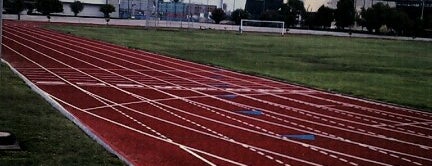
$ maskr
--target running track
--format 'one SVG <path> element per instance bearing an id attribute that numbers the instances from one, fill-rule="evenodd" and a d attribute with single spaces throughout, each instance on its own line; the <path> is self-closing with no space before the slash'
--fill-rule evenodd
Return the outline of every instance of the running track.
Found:
<path id="1" fill-rule="evenodd" d="M 3 42 L 4 58 L 15 69 L 62 106 L 84 126 L 130 164 L 137 165 L 353 165 L 432 165 L 432 114 L 315 90 L 303 87 L 256 77 L 136 50 L 63 34 L 40 28 L 38 23 L 5 21 Z M 284 135 L 298 135 L 305 134 L 316 136 L 314 140 L 285 138 Z M 257 115 L 242 114 L 238 111 L 255 110 L 262 111 Z"/>

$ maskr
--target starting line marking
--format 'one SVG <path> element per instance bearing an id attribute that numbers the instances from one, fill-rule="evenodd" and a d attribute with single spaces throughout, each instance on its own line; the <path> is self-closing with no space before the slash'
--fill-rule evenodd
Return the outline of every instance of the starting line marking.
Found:
<path id="1" fill-rule="evenodd" d="M 87 82 L 79 82 L 75 83 L 78 85 L 91 86 L 105 86 L 107 85 L 103 83 L 99 83 Z"/>
<path id="2" fill-rule="evenodd" d="M 143 88 L 144 86 L 136 84 L 116 84 L 116 86 L 121 87 L 138 88 Z"/>
<path id="3" fill-rule="evenodd" d="M 52 85 L 62 85 L 67 84 L 61 81 L 38 81 L 35 83 L 39 84 Z"/>

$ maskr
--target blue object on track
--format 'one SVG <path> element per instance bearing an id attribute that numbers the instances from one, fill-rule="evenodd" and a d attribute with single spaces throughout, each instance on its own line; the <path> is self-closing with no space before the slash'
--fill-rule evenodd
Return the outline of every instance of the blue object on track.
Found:
<path id="1" fill-rule="evenodd" d="M 305 140 L 315 140 L 315 136 L 311 134 L 305 134 L 303 135 L 283 135 L 281 136 L 289 139 Z"/>
<path id="2" fill-rule="evenodd" d="M 252 109 L 252 110 L 237 111 L 239 112 L 237 113 L 245 114 L 246 115 L 250 115 L 259 116 L 263 115 L 263 112 L 259 110 Z"/>
<path id="3" fill-rule="evenodd" d="M 221 95 L 218 97 L 229 99 L 233 99 L 237 97 L 237 95 L 233 94 L 229 94 L 225 95 Z"/>

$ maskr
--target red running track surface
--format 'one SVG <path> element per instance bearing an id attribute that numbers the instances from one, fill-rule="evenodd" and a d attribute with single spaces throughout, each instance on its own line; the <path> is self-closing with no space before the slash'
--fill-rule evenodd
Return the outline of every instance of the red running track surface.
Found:
<path id="1" fill-rule="evenodd" d="M 5 21 L 3 42 L 4 59 L 29 80 L 62 106 L 94 134 L 130 163 L 136 165 L 352 165 L 432 165 L 432 114 L 325 92 L 189 62 L 151 53 L 59 33 L 40 28 L 37 23 Z M 286 135 L 313 135 L 315 139 L 296 139 L 283 137 Z M 246 110 L 255 110 L 262 111 L 257 115 L 239 113 Z"/>

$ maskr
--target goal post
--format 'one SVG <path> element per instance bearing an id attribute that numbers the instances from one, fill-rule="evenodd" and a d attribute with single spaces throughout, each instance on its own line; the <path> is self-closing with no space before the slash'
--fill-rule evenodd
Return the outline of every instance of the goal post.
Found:
<path id="1" fill-rule="evenodd" d="M 240 33 L 242 33 L 246 31 L 260 32 L 275 33 L 279 33 L 283 35 L 286 33 L 285 24 L 285 22 L 281 21 L 271 21 L 259 20 L 241 19 L 241 21 L 239 29 Z"/>

